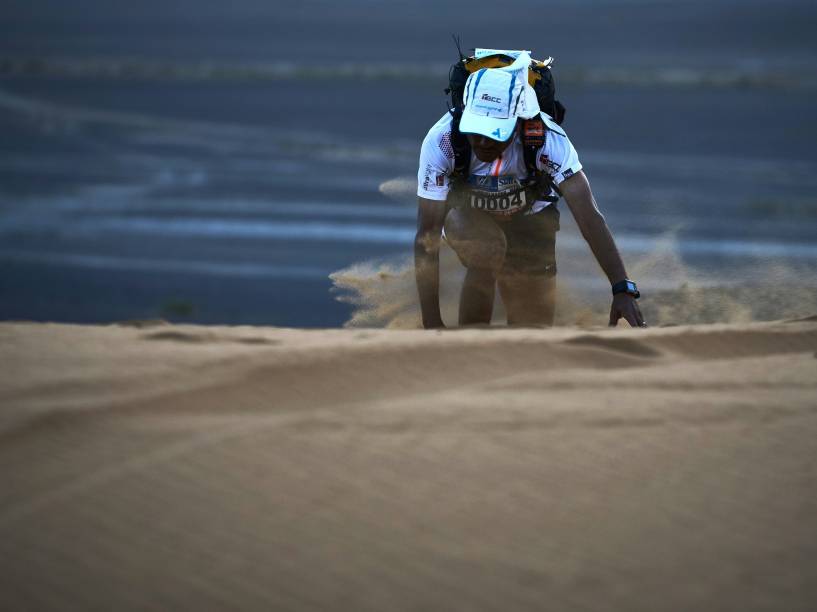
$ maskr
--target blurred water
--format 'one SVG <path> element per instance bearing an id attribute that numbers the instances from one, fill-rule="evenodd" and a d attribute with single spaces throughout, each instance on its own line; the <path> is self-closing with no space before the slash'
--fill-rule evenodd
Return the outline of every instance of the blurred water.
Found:
<path id="1" fill-rule="evenodd" d="M 214 2 L 146 4 L 124 8 L 114 3 L 15 3 L 0 28 L 0 240 L 0 318 L 101 321 L 158 316 L 204 322 L 335 326 L 349 318 L 350 308 L 334 299 L 328 274 L 361 260 L 408 257 L 413 232 L 416 158 L 424 131 L 445 111 L 445 64 L 453 59 L 449 31 L 463 32 L 466 45 L 525 46 L 557 57 L 560 96 L 570 108 L 566 125 L 626 259 L 653 252 L 670 232 L 686 265 L 731 282 L 750 279 L 758 259 L 771 258 L 807 271 L 817 269 L 817 185 L 816 48 L 809 31 L 817 9 L 805 2 L 764 2 L 555 2 L 547 16 L 553 30 L 544 49 L 535 26 L 522 19 L 514 40 L 460 5 L 349 3 L 341 9 L 330 3 L 308 2 L 287 10 L 270 3 L 244 2 L 227 9 Z M 604 283 L 565 213 L 559 247 L 561 271 L 575 284 L 604 291 Z M 648 280 L 662 287 L 660 270 Z"/>

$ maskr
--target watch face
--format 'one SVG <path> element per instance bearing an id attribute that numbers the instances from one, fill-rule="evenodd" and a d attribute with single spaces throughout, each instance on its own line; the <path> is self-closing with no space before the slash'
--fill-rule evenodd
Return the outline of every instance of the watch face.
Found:
<path id="1" fill-rule="evenodd" d="M 636 292 L 637 288 L 635 283 L 631 281 L 627 281 L 626 285 L 627 287 L 627 291 L 630 292 Z"/>

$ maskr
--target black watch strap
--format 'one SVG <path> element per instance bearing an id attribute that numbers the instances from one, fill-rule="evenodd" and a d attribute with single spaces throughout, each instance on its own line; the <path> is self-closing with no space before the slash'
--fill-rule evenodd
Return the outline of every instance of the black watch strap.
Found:
<path id="1" fill-rule="evenodd" d="M 612 294 L 615 295 L 621 293 L 626 293 L 632 296 L 636 299 L 640 298 L 640 293 L 637 288 L 636 283 L 628 279 L 625 279 L 613 285 L 612 286 Z"/>

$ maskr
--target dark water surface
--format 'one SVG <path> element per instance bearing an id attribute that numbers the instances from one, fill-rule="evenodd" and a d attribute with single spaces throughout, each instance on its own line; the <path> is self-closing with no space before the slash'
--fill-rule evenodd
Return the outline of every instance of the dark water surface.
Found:
<path id="1" fill-rule="evenodd" d="M 94 322 L 161 316 L 176 320 L 304 326 L 338 326 L 348 319 L 350 308 L 334 299 L 328 274 L 358 261 L 409 256 L 414 223 L 414 180 L 419 143 L 428 128 L 445 111 L 445 64 L 452 60 L 449 31 L 461 31 L 467 44 L 526 46 L 561 59 L 560 96 L 570 108 L 566 125 L 626 259 L 654 252 L 670 232 L 682 264 L 717 278 L 750 279 L 755 261 L 773 260 L 785 268 L 813 272 L 817 264 L 817 157 L 816 72 L 817 50 L 810 34 L 816 11 L 810 3 L 714 2 L 585 2 L 553 4 L 547 49 L 534 26 L 522 19 L 516 40 L 460 5 L 410 5 L 302 3 L 286 11 L 266 3 L 243 2 L 228 10 L 211 2 L 148 4 L 122 9 L 108 3 L 78 2 L 67 12 L 62 3 L 15 3 L 0 25 L 0 134 L 0 318 Z M 566 213 L 559 251 L 564 272 L 598 287 L 600 278 Z M 193 78 L 186 72 L 203 61 L 227 61 L 229 70 Z M 331 79 L 315 75 L 327 58 L 345 67 Z M 272 66 L 273 74 L 238 74 L 259 65 Z M 647 281 L 666 289 L 673 284 L 659 274 Z M 523 15 L 535 8 L 519 4 Z"/>

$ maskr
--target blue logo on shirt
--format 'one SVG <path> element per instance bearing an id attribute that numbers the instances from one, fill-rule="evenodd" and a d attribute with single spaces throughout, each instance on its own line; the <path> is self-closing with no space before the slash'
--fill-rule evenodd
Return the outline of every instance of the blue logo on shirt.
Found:
<path id="1" fill-rule="evenodd" d="M 512 188 L 521 186 L 515 176 L 511 175 L 493 176 L 489 175 L 485 176 L 471 174 L 468 178 L 468 182 L 470 186 L 481 191 L 498 192 L 505 191 Z"/>

